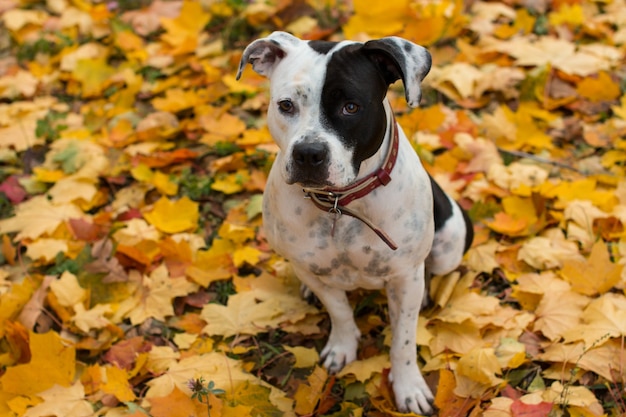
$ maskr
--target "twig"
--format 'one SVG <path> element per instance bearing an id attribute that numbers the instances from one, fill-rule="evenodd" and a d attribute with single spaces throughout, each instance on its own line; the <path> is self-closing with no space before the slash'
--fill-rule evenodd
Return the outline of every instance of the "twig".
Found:
<path id="1" fill-rule="evenodd" d="M 497 150 L 501 153 L 508 154 L 520 158 L 525 158 L 533 160 L 541 163 L 548 164 L 573 171 L 582 175 L 586 175 L 583 171 L 561 162 L 550 160 L 546 158 L 541 157 L 525 152 L 513 150 L 507 150 L 497 147 Z"/>

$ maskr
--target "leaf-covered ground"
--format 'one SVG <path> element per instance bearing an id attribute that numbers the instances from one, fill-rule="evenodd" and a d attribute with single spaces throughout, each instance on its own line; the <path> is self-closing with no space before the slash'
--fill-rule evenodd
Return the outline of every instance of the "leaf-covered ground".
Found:
<path id="1" fill-rule="evenodd" d="M 261 195 L 276 149 L 264 124 L 268 82 L 247 69 L 240 83 L 234 77 L 241 52 L 250 41 L 279 28 L 309 39 L 365 39 L 397 34 L 429 48 L 434 59 L 421 108 L 409 112 L 399 83 L 388 94 L 403 126 L 432 175 L 471 212 L 477 239 L 458 272 L 434 280 L 431 294 L 435 305 L 423 313 L 417 333 L 420 361 L 436 394 L 440 416 L 617 416 L 625 413 L 626 260 L 626 104 L 625 91 L 626 2 L 565 0 L 453 1 L 293 1 L 3 0 L 0 11 L 0 416 L 271 416 L 296 415 L 373 416 L 396 415 L 388 381 L 389 325 L 384 293 L 361 291 L 351 295 L 362 337 L 357 361 L 335 376 L 316 365 L 330 325 L 321 307 L 303 302 L 288 264 L 271 252 L 262 234 L 260 212 Z"/>

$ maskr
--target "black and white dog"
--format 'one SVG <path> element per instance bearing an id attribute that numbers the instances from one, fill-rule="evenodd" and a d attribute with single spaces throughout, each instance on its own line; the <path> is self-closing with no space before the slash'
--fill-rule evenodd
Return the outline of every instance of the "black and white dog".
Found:
<path id="1" fill-rule="evenodd" d="M 272 135 L 280 149 L 270 173 L 264 197 L 263 214 L 267 239 L 274 250 L 290 261 L 298 277 L 323 303 L 329 314 L 332 326 L 328 342 L 322 352 L 323 364 L 333 373 L 356 358 L 360 334 L 345 292 L 358 288 L 386 290 L 392 330 L 391 375 L 398 410 L 426 414 L 432 413 L 433 396 L 418 368 L 416 350 L 416 325 L 425 290 L 425 274 L 444 274 L 456 269 L 473 238 L 472 225 L 464 212 L 429 176 L 393 116 L 386 94 L 389 85 L 399 79 L 403 80 L 408 105 L 417 107 L 421 97 L 420 83 L 431 67 L 431 55 L 422 47 L 397 37 L 390 37 L 363 43 L 350 42 L 303 41 L 285 32 L 275 32 L 266 38 L 256 40 L 245 49 L 239 68 L 238 79 L 248 62 L 257 73 L 269 77 L 271 94 L 267 120 Z"/>

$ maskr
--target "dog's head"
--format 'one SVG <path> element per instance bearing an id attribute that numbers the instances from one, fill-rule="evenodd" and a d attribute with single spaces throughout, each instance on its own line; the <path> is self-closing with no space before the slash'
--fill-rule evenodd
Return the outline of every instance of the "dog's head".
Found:
<path id="1" fill-rule="evenodd" d="M 399 79 L 403 80 L 407 102 L 412 107 L 418 106 L 421 96 L 421 82 L 431 67 L 431 55 L 422 47 L 397 37 L 389 37 L 364 43 L 348 42 L 303 41 L 285 32 L 274 32 L 270 36 L 254 41 L 244 51 L 237 76 L 239 78 L 246 64 L 250 63 L 256 72 L 269 78 L 271 95 L 268 113 L 268 124 L 272 135 L 283 153 L 281 172 L 287 184 L 297 183 L 309 187 L 345 187 L 357 179 L 362 162 L 375 154 L 382 144 L 387 128 L 387 117 L 384 102 L 388 86 Z"/>

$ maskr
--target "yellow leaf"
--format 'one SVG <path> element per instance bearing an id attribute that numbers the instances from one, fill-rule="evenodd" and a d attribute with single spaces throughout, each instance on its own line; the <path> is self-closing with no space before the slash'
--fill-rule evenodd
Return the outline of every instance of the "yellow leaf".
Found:
<path id="1" fill-rule="evenodd" d="M 254 415 L 253 412 L 254 410 L 252 406 L 238 404 L 236 405 L 225 405 L 222 410 L 222 417 L 234 417 L 249 416 Z"/>
<path id="2" fill-rule="evenodd" d="M 22 395 L 34 395 L 51 388 L 56 384 L 68 388 L 74 379 L 75 367 L 75 349 L 65 344 L 57 333 L 51 331 L 43 334 L 30 333 L 30 341 L 31 359 L 29 363 L 17 365 L 7 368 L 5 374 L 0 377 L 0 382 L 4 391 Z"/>
<path id="3" fill-rule="evenodd" d="M 366 0 L 354 0 L 353 5 L 354 13 L 343 28 L 346 38 L 353 38 L 362 33 L 366 33 L 372 37 L 381 37 L 396 34 L 402 29 L 404 20 L 405 21 L 409 13 L 409 0 L 393 0 L 384 2 L 373 2 Z"/>
<path id="4" fill-rule="evenodd" d="M 221 141 L 229 141 L 234 139 L 243 134 L 246 129 L 246 125 L 242 120 L 220 108 L 215 108 L 211 109 L 208 109 L 208 112 L 199 116 L 198 120 L 202 127 L 208 132 L 207 136 L 202 138 L 201 141 L 206 144 L 211 145 Z"/>
<path id="5" fill-rule="evenodd" d="M 591 296 L 599 294 L 603 294 L 611 289 L 620 282 L 623 265 L 611 262 L 608 249 L 606 245 L 602 240 L 598 240 L 593 246 L 589 258 L 585 261 L 571 259 L 565 262 L 560 272 L 564 279 L 572 284 L 572 290 L 582 294 Z"/>
<path id="6" fill-rule="evenodd" d="M 147 221 L 161 231 L 168 233 L 178 233 L 195 229 L 198 226 L 199 214 L 198 204 L 185 196 L 176 201 L 172 201 L 164 197 L 158 200 L 151 211 L 143 214 Z"/>
<path id="7" fill-rule="evenodd" d="M 163 321 L 169 316 L 174 314 L 172 300 L 176 297 L 186 296 L 197 289 L 197 285 L 190 282 L 184 277 L 171 278 L 164 263 L 147 275 L 140 276 L 132 270 L 130 275 L 132 280 L 140 282 L 132 298 L 127 299 L 121 304 L 119 309 L 122 311 L 128 306 L 128 310 L 125 315 L 130 319 L 132 324 L 138 324 L 143 322 L 149 318 L 154 318 Z"/>
<path id="8" fill-rule="evenodd" d="M 562 24 L 569 24 L 573 26 L 578 26 L 584 24 L 585 18 L 582 7 L 578 4 L 562 4 L 558 11 L 549 14 L 549 21 L 551 25 L 556 26 Z"/>
<path id="9" fill-rule="evenodd" d="M 233 255 L 233 263 L 237 268 L 241 267 L 244 263 L 248 263 L 250 265 L 256 265 L 259 261 L 262 254 L 260 250 L 250 246 L 244 246 L 244 247 L 236 249 Z"/>
<path id="10" fill-rule="evenodd" d="M 202 332 L 211 335 L 221 335 L 225 337 L 229 337 L 238 334 L 257 334 L 266 331 L 268 327 L 272 327 L 278 325 L 283 319 L 281 315 L 283 311 L 282 306 L 274 300 L 261 301 L 259 302 L 253 292 L 245 292 L 232 295 L 228 298 L 228 302 L 226 306 L 215 304 L 209 304 L 204 307 L 202 311 L 201 316 L 207 323 Z"/>
<path id="11" fill-rule="evenodd" d="M 386 368 L 390 368 L 390 363 L 388 355 L 384 354 L 375 356 L 362 360 L 357 360 L 346 365 L 337 375 L 339 377 L 344 377 L 347 375 L 353 375 L 357 381 L 365 382 L 371 378 L 376 373 L 380 374 Z"/>
<path id="12" fill-rule="evenodd" d="M 583 312 L 582 319 L 582 323 L 565 332 L 563 336 L 566 342 L 583 340 L 587 346 L 592 346 L 600 342 L 609 337 L 614 338 L 618 338 L 626 335 L 626 300 L 618 295 L 611 293 L 606 293 L 599 298 L 592 301 Z"/>
<path id="13" fill-rule="evenodd" d="M 125 402 L 134 400 L 135 396 L 132 390 L 132 386 L 128 380 L 128 376 L 126 371 L 115 366 L 111 365 L 112 366 L 106 366 L 106 383 L 101 388 L 103 392 L 114 396 L 121 402 Z"/>
<path id="14" fill-rule="evenodd" d="M 501 369 L 493 348 L 476 348 L 462 356 L 458 361 L 456 371 L 458 375 L 464 376 L 484 385 L 494 386 L 502 382 L 501 378 L 496 377 L 496 374 L 501 374 Z"/>
<path id="15" fill-rule="evenodd" d="M 224 84 L 228 87 L 231 93 L 240 94 L 251 95 L 259 92 L 259 87 L 255 85 L 245 83 L 243 80 L 237 80 L 233 74 L 225 74 L 221 79 Z"/>
<path id="16" fill-rule="evenodd" d="M 589 301 L 588 298 L 571 291 L 562 291 L 558 292 L 545 293 L 537 308 L 536 313 L 537 318 L 534 324 L 534 329 L 541 332 L 549 339 L 553 341 L 560 339 L 565 332 L 579 323 L 583 313 L 583 309 Z"/>
<path id="17" fill-rule="evenodd" d="M 244 184 L 250 180 L 250 176 L 248 171 L 244 169 L 231 174 L 226 174 L 222 173 L 217 175 L 215 180 L 211 186 L 213 190 L 219 191 L 225 194 L 232 194 L 240 192 L 244 190 Z"/>
<path id="18" fill-rule="evenodd" d="M 200 95 L 198 91 L 186 90 L 179 88 L 173 88 L 166 90 L 164 98 L 157 98 L 153 99 L 153 104 L 156 109 L 165 112 L 170 112 L 174 113 L 186 109 L 194 107 L 203 103 L 204 99 Z"/>
<path id="19" fill-rule="evenodd" d="M 225 221 L 220 228 L 218 232 L 219 236 L 223 238 L 231 241 L 236 244 L 241 244 L 247 241 L 255 238 L 256 234 L 254 228 L 246 226 L 238 225 Z"/>
<path id="20" fill-rule="evenodd" d="M 74 417 L 81 417 L 93 414 L 93 409 L 91 405 L 85 398 L 85 393 L 84 388 L 79 380 L 73 385 L 68 387 L 56 385 L 49 389 L 37 395 L 45 401 L 27 410 L 23 417 L 55 416 Z"/>
<path id="21" fill-rule="evenodd" d="M 615 105 L 616 106 L 611 106 L 611 108 L 614 114 L 621 118 L 621 119 L 626 120 L 626 95 L 625 95 L 621 98 L 619 107 Z"/>
<path id="22" fill-rule="evenodd" d="M 45 263 L 52 262 L 59 253 L 64 254 L 68 251 L 68 245 L 66 241 L 59 239 L 41 238 L 29 244 L 26 249 L 26 253 L 29 258 L 35 261 L 42 261 Z"/>
<path id="23" fill-rule="evenodd" d="M 105 56 L 100 58 L 78 60 L 75 67 L 72 71 L 73 78 L 82 84 L 82 97 L 91 97 L 100 95 L 105 88 L 109 85 L 109 80 L 116 70 L 108 65 Z"/>
<path id="24" fill-rule="evenodd" d="M 202 3 L 191 1 L 184 1 L 178 17 L 174 18 L 161 18 L 161 23 L 166 32 L 161 38 L 175 48 L 171 52 L 175 54 L 180 54 L 194 51 L 197 45 L 199 33 L 209 21 L 212 16 L 203 10 Z"/>
<path id="25" fill-rule="evenodd" d="M 141 182 L 151 183 L 153 181 L 154 173 L 147 165 L 142 163 L 132 168 L 130 172 L 134 179 Z"/>
<path id="26" fill-rule="evenodd" d="M 294 368 L 307 368 L 312 367 L 318 363 L 319 363 L 319 355 L 316 349 L 312 348 L 308 348 L 300 346 L 293 347 L 284 345 L 283 348 L 287 351 L 293 354 L 295 358 Z"/>
<path id="27" fill-rule="evenodd" d="M 207 251 L 199 251 L 193 264 L 185 269 L 185 274 L 195 282 L 206 288 L 211 282 L 229 278 L 237 271 L 233 269 L 231 253 L 234 249 L 232 243 L 223 239 L 215 239 L 211 248 Z M 226 252 L 222 251 L 221 248 L 227 248 Z"/>
<path id="28" fill-rule="evenodd" d="M 264 386 L 270 386 L 242 369 L 243 362 L 231 358 L 222 353 L 211 352 L 206 354 L 189 356 L 178 361 L 170 362 L 167 371 L 147 382 L 149 388 L 145 395 L 146 399 L 164 397 L 171 393 L 176 387 L 190 396 L 190 391 L 187 383 L 190 379 L 203 377 L 205 381 L 213 381 L 216 388 L 230 392 L 239 385 L 247 382 Z M 280 392 L 273 394 L 281 397 Z M 272 386 L 271 390 L 279 391 Z"/>
<path id="29" fill-rule="evenodd" d="M 496 349 L 495 353 L 502 368 L 514 369 L 526 362 L 526 350 L 525 345 L 512 338 L 504 338 L 500 341 L 500 345 Z"/>
<path id="30" fill-rule="evenodd" d="M 74 308 L 75 314 L 72 320 L 76 326 L 79 329 L 86 333 L 93 329 L 100 329 L 111 325 L 110 320 L 104 316 L 113 312 L 113 310 L 110 304 L 99 304 L 86 311 L 82 304 L 76 304 Z"/>
<path id="31" fill-rule="evenodd" d="M 619 83 L 615 82 L 607 72 L 601 71 L 603 72 L 598 73 L 597 77 L 587 77 L 578 83 L 576 90 L 581 96 L 588 99 L 593 102 L 612 101 L 618 99 L 621 95 L 621 91 Z"/>
<path id="32" fill-rule="evenodd" d="M 307 377 L 307 383 L 301 383 L 294 395 L 295 403 L 294 411 L 299 415 L 311 415 L 314 411 L 324 391 L 324 387 L 328 376 L 327 372 L 321 367 L 317 365 L 312 374 Z"/>
<path id="33" fill-rule="evenodd" d="M 156 171 L 152 180 L 152 182 L 158 190 L 163 194 L 172 196 L 178 194 L 178 185 L 170 180 L 170 177 L 160 171 Z"/>
<path id="34" fill-rule="evenodd" d="M 597 189 L 597 181 L 593 178 L 587 178 L 570 182 L 563 181 L 555 185 L 546 184 L 542 187 L 541 194 L 551 199 L 556 196 L 559 200 L 556 205 L 563 207 L 568 203 L 575 200 L 588 200 L 603 211 L 610 213 L 618 202 L 617 198 L 612 191 Z"/>
<path id="35" fill-rule="evenodd" d="M 578 247 L 576 243 L 565 239 L 565 237 L 560 229 L 550 229 L 540 236 L 534 237 L 524 242 L 518 253 L 518 259 L 537 269 L 547 269 L 561 267 L 566 260 L 575 259 L 581 259 L 582 257 L 579 252 Z"/>
<path id="36" fill-rule="evenodd" d="M 15 216 L 7 219 L 0 220 L 0 234 L 18 232 L 15 238 L 18 241 L 27 238 L 36 239 L 44 234 L 52 234 L 57 228 L 61 224 L 70 219 L 84 219 L 87 217 L 79 208 L 72 204 L 62 204 L 54 205 L 44 196 L 36 196 L 26 201 L 15 207 Z"/>
<path id="37" fill-rule="evenodd" d="M 433 355 L 435 355 L 448 350 L 459 353 L 464 354 L 470 351 L 474 348 L 482 344 L 482 338 L 478 327 L 471 320 L 467 320 L 461 323 L 436 322 L 431 329 L 434 335 L 430 343 L 430 348 Z"/>
<path id="38" fill-rule="evenodd" d="M 544 392 L 543 397 L 545 401 L 557 404 L 562 404 L 570 406 L 574 406 L 587 407 L 598 403 L 598 401 L 594 394 L 586 387 L 569 385 L 565 387 L 559 382 L 557 381 L 552 384 L 552 386 Z"/>
<path id="39" fill-rule="evenodd" d="M 61 274 L 60 278 L 51 282 L 50 287 L 52 293 L 56 296 L 57 300 L 62 306 L 69 307 L 81 302 L 87 297 L 87 291 L 85 290 L 79 285 L 78 280 L 75 275 L 68 271 L 66 271 Z"/>

